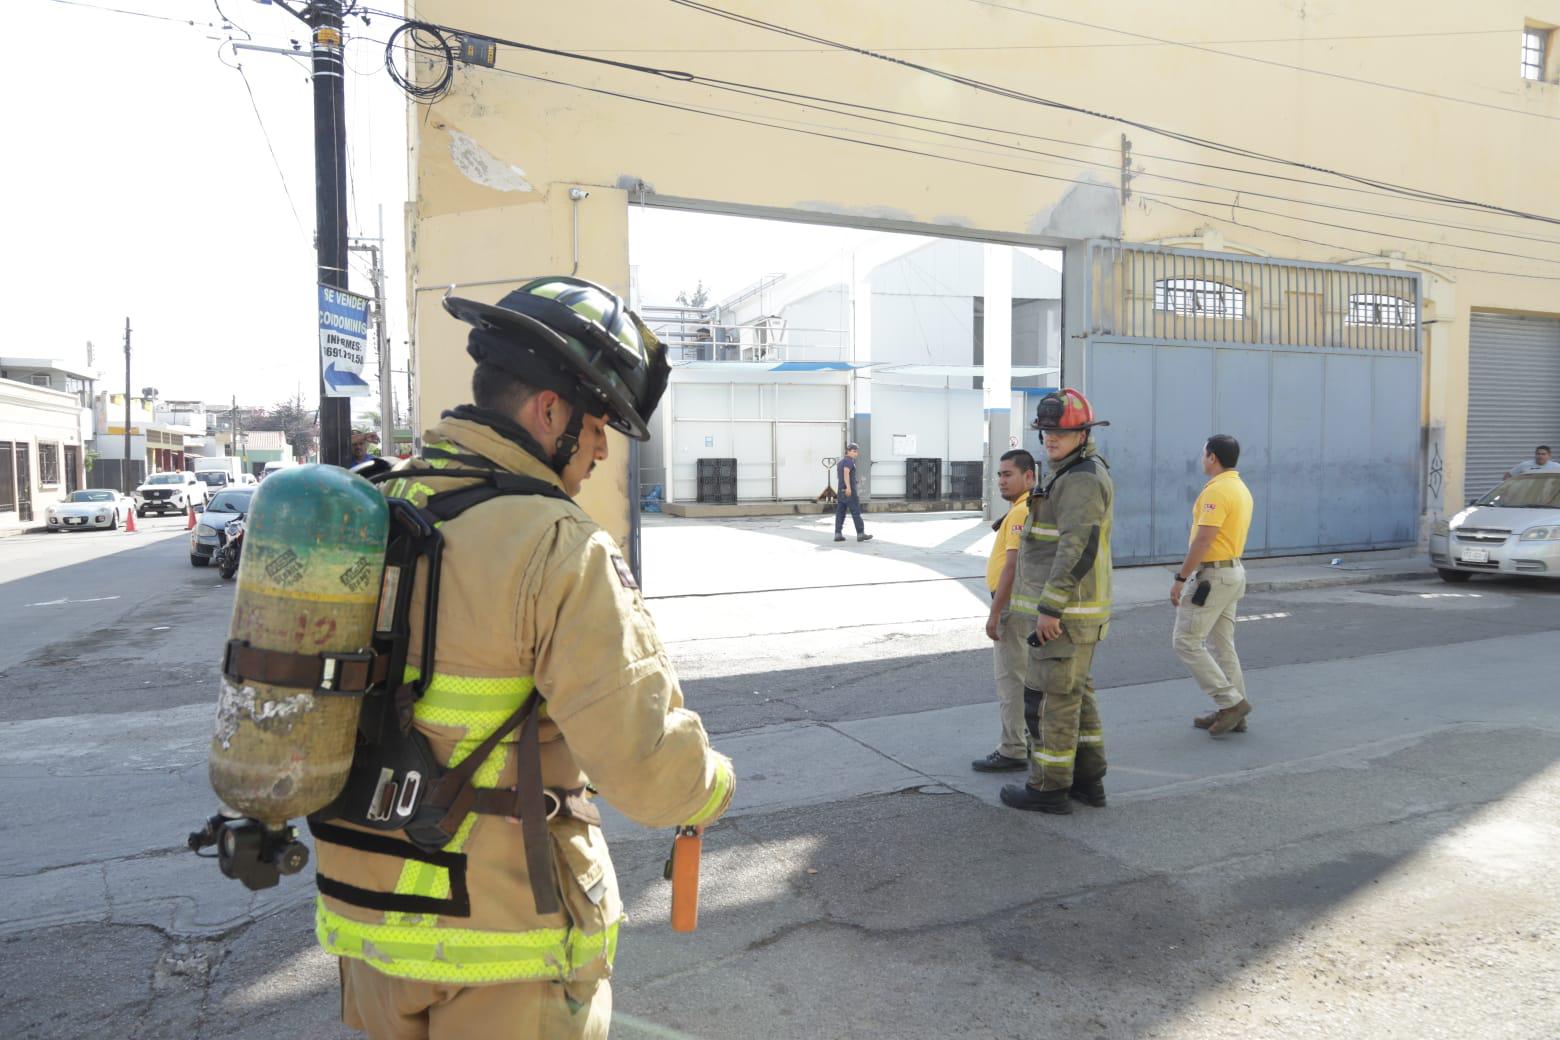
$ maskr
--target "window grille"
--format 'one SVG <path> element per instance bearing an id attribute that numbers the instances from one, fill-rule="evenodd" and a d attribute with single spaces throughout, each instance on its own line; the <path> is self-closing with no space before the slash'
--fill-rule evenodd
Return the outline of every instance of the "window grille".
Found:
<path id="1" fill-rule="evenodd" d="M 39 454 L 39 479 L 41 485 L 56 485 L 60 483 L 60 452 L 58 443 L 39 442 L 38 448 Z"/>
<path id="2" fill-rule="evenodd" d="M 1212 281 L 1196 279 L 1164 279 L 1155 283 L 1155 309 L 1177 313 L 1236 319 L 1245 317 L 1245 293 L 1235 287 Z"/>
<path id="3" fill-rule="evenodd" d="M 1543 81 L 1550 31 L 1538 29 L 1525 29 L 1522 38 L 1521 65 L 1521 76 L 1525 79 L 1535 81 Z"/>
<path id="4" fill-rule="evenodd" d="M 1360 293 L 1349 296 L 1349 306 L 1346 323 L 1350 325 L 1367 325 L 1397 327 L 1411 327 L 1414 321 L 1415 309 L 1412 301 L 1382 294 Z"/>

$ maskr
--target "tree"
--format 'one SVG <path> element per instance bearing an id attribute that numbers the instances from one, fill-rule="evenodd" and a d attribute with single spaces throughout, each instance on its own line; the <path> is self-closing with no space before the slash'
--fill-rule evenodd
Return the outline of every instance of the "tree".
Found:
<path id="1" fill-rule="evenodd" d="M 355 432 L 366 432 L 377 431 L 381 424 L 381 413 L 376 409 L 369 409 L 353 424 Z"/>
<path id="2" fill-rule="evenodd" d="M 303 398 L 299 395 L 272 408 L 266 416 L 251 428 L 282 431 L 296 458 L 306 458 L 313 454 L 318 435 L 317 413 L 304 405 Z"/>
<path id="3" fill-rule="evenodd" d="M 707 305 L 710 297 L 709 289 L 699 279 L 695 288 L 691 293 L 685 289 L 676 295 L 676 302 L 687 307 L 701 309 Z"/>

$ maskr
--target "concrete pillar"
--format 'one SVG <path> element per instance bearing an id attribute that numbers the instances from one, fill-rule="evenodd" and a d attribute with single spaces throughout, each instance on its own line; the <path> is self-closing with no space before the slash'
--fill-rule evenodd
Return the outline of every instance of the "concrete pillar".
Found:
<path id="1" fill-rule="evenodd" d="M 860 449 L 856 478 L 859 483 L 859 497 L 864 505 L 871 499 L 871 474 L 873 453 L 871 423 L 871 397 L 872 383 L 870 367 L 855 367 L 852 373 L 849 407 L 851 411 L 849 439 L 857 443 Z M 869 366 L 872 358 L 872 299 L 870 278 L 871 268 L 853 261 L 851 273 L 851 331 L 849 357 L 854 366 Z M 839 447 L 843 455 L 844 444 Z"/>
<path id="2" fill-rule="evenodd" d="M 983 400 L 987 431 L 987 449 L 984 470 L 984 515 L 989 521 L 997 516 L 1005 505 L 996 489 L 996 475 L 1001 455 L 1008 450 L 1011 431 L 1013 249 L 1009 246 L 989 243 L 984 246 L 983 269 L 984 318 L 983 325 Z"/>
<path id="3" fill-rule="evenodd" d="M 1088 395 L 1085 355 L 1091 326 L 1088 310 L 1088 289 L 1089 269 L 1087 243 L 1078 242 L 1065 247 L 1062 280 L 1062 296 L 1063 300 L 1061 372 L 1056 385 L 1072 387 Z"/>

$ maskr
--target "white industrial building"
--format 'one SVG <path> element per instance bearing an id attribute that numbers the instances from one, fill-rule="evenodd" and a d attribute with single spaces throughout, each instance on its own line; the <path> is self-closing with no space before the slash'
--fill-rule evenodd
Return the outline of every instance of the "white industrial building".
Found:
<path id="1" fill-rule="evenodd" d="M 860 479 L 866 497 L 903 498 L 907 457 L 940 458 L 946 489 L 950 462 L 989 462 L 1022 436 L 1025 391 L 1053 384 L 1061 353 L 1061 255 L 1038 249 L 886 234 L 872 237 L 803 274 L 773 275 L 712 307 L 642 305 L 647 322 L 668 345 L 674 371 L 666 399 L 656 414 L 657 431 L 639 455 L 641 485 L 661 485 L 667 503 L 695 501 L 699 458 L 736 458 L 738 501 L 812 500 L 828 480 L 825 461 L 838 457 L 848 439 L 861 443 Z"/>

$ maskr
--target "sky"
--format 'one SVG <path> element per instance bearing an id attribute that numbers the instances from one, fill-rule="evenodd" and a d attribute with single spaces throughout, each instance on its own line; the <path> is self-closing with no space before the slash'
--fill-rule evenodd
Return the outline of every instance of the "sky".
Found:
<path id="1" fill-rule="evenodd" d="M 28 89 L 10 105 L 8 244 L 0 271 L 7 297 L 8 334 L 0 354 L 84 363 L 90 341 L 107 389 L 124 387 L 124 319 L 132 324 L 132 388 L 157 387 L 160 397 L 271 406 L 301 391 L 308 401 L 317 400 L 318 352 L 315 285 L 312 91 L 305 58 L 231 49 L 228 39 L 273 46 L 307 45 L 304 26 L 278 7 L 249 0 L 221 0 L 235 27 L 227 30 L 213 0 L 12 0 L 6 11 L 31 46 L 14 49 L 12 82 Z M 387 243 L 387 310 L 394 368 L 406 367 L 402 215 L 406 195 L 404 101 L 382 70 L 383 44 L 349 38 L 346 101 L 352 196 L 349 233 L 377 236 L 378 206 L 384 205 Z M 356 254 L 351 288 L 368 296 L 367 254 Z M 380 27 L 354 22 L 348 32 L 377 37 Z M 157 14 L 159 18 L 113 13 L 107 7 Z"/>

